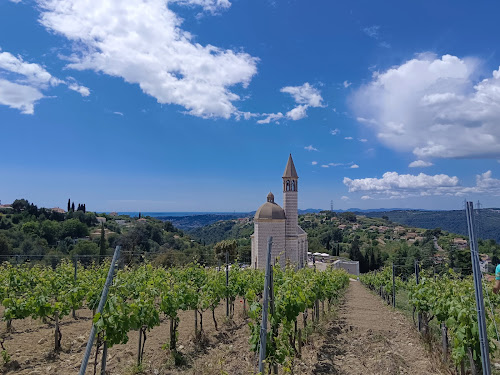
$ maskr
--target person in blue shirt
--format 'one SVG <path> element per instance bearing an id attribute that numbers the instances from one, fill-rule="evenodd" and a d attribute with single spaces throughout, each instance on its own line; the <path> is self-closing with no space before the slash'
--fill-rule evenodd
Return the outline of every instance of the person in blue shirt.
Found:
<path id="1" fill-rule="evenodd" d="M 493 288 L 493 292 L 497 295 L 500 289 L 500 264 L 498 265 L 497 266 L 495 272 L 495 284 Z"/>

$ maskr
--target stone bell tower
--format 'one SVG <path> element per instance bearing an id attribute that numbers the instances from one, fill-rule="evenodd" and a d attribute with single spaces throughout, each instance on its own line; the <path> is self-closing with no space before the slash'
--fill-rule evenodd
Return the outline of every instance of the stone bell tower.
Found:
<path id="1" fill-rule="evenodd" d="M 283 180 L 283 208 L 285 212 L 286 221 L 285 228 L 285 250 L 286 258 L 295 263 L 299 263 L 298 254 L 298 177 L 291 154 L 290 155 L 282 178 Z"/>

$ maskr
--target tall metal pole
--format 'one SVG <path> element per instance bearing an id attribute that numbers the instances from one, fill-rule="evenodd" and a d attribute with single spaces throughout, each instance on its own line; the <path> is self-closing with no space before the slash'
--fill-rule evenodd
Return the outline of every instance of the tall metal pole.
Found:
<path id="1" fill-rule="evenodd" d="M 226 293 L 226 317 L 229 318 L 229 295 L 228 291 L 229 285 L 229 268 L 228 270 L 229 264 L 229 253 L 230 252 L 226 251 Z"/>
<path id="2" fill-rule="evenodd" d="M 473 202 L 466 202 L 466 212 L 468 228 L 472 265 L 476 302 L 480 344 L 483 375 L 490 375 L 491 371 L 489 353 L 489 346 L 486 328 L 486 324 L 484 304 L 483 296 L 482 283 L 481 281 L 482 275 L 480 271 L 478 250 L 477 249 L 477 241 L 475 231 L 473 211 Z"/>
<path id="3" fill-rule="evenodd" d="M 394 309 L 396 305 L 396 301 L 395 284 L 395 266 L 393 262 L 392 265 L 392 301 L 393 307 Z"/>
<path id="4" fill-rule="evenodd" d="M 415 269 L 416 283 L 418 286 L 419 282 L 419 267 L 418 260 L 415 260 Z M 418 330 L 420 333 L 421 329 L 421 313 L 419 312 L 417 312 L 417 324 Z"/>
<path id="5" fill-rule="evenodd" d="M 270 287 L 271 261 L 272 237 L 268 237 L 268 250 L 266 260 L 265 282 L 264 285 L 264 294 L 261 326 L 260 335 L 259 362 L 259 373 L 263 373 L 264 369 L 264 363 L 266 356 L 267 327 L 268 308 Z"/>
<path id="6" fill-rule="evenodd" d="M 101 314 L 103 310 L 111 284 L 113 279 L 115 263 L 119 256 L 121 247 L 120 246 L 116 246 L 115 250 L 104 287 L 101 296 L 100 302 L 97 309 L 97 313 Z M 85 373 L 88 362 L 91 352 L 93 344 L 94 339 L 96 334 L 96 328 L 94 323 L 92 326 L 83 360 L 80 368 L 79 375 L 84 375 Z"/>

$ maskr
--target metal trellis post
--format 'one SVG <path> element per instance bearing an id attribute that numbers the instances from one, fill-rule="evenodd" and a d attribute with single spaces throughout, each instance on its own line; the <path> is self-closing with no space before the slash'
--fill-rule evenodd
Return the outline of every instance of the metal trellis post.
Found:
<path id="1" fill-rule="evenodd" d="M 395 284 L 395 266 L 393 262 L 392 265 L 392 296 L 393 308 L 397 307 L 396 306 L 396 301 Z"/>
<path id="2" fill-rule="evenodd" d="M 228 291 L 229 285 L 229 268 L 228 270 L 229 264 L 229 253 L 230 252 L 226 251 L 226 293 L 226 317 L 229 318 L 229 295 Z"/>
<path id="3" fill-rule="evenodd" d="M 263 373 L 264 369 L 264 364 L 266 356 L 267 327 L 267 326 L 269 295 L 270 288 L 271 258 L 272 241 L 272 237 L 268 237 L 268 248 L 266 260 L 266 266 L 264 288 L 264 294 L 262 314 L 262 321 L 260 331 L 260 337 L 259 360 L 259 373 Z"/>
<path id="4" fill-rule="evenodd" d="M 483 375 L 490 375 L 491 371 L 489 353 L 489 346 L 487 334 L 482 285 L 481 281 L 482 275 L 480 270 L 476 236 L 475 232 L 473 210 L 473 202 L 466 202 L 466 212 L 470 246 L 474 284 L 476 301 L 480 346 Z"/>
<path id="5" fill-rule="evenodd" d="M 111 284 L 113 279 L 115 263 L 119 256 L 121 247 L 120 246 L 116 246 L 114 254 L 109 270 L 105 284 L 101 296 L 100 302 L 98 306 L 97 313 L 101 314 L 103 310 Z M 84 375 L 85 373 L 88 362 L 91 352 L 94 340 L 96 333 L 96 328 L 94 323 L 92 326 L 83 360 L 80 368 L 79 375 Z"/>

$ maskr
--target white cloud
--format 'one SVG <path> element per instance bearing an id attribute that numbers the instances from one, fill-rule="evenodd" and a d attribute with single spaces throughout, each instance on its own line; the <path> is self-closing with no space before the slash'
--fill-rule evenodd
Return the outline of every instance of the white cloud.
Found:
<path id="1" fill-rule="evenodd" d="M 347 196 L 343 196 L 342 195 L 341 200 L 345 201 L 349 200 L 349 197 Z"/>
<path id="2" fill-rule="evenodd" d="M 169 0 L 169 2 L 178 3 L 182 5 L 197 6 L 201 6 L 204 10 L 209 11 L 213 13 L 221 9 L 228 9 L 231 5 L 230 1 L 226 0 Z"/>
<path id="3" fill-rule="evenodd" d="M 360 139 L 359 140 L 359 141 L 364 143 L 368 141 L 367 139 L 362 138 Z"/>
<path id="4" fill-rule="evenodd" d="M 327 165 L 332 166 L 333 166 L 333 167 L 345 165 L 344 163 L 330 163 Z"/>
<path id="5" fill-rule="evenodd" d="M 332 135 L 336 135 L 341 132 L 340 131 L 340 130 L 336 128 L 337 129 L 330 130 L 330 134 Z"/>
<path id="6" fill-rule="evenodd" d="M 24 61 L 21 56 L 15 56 L 8 52 L 1 52 L 0 48 L 0 104 L 6 105 L 12 108 L 21 110 L 22 114 L 33 114 L 35 104 L 46 96 L 41 92 L 60 84 L 67 84 L 69 89 L 77 91 L 84 96 L 90 95 L 88 88 L 78 85 L 74 79 L 70 82 L 66 82 L 51 75 L 45 68 L 38 64 Z"/>
<path id="7" fill-rule="evenodd" d="M 319 163 L 316 161 L 312 161 L 311 165 L 312 163 L 312 165 L 316 165 Z"/>
<path id="8" fill-rule="evenodd" d="M 83 96 L 86 97 L 90 95 L 90 91 L 87 87 L 79 85 L 75 83 L 72 83 L 68 85 L 68 87 L 69 89 L 75 91 L 79 93 Z"/>
<path id="9" fill-rule="evenodd" d="M 415 168 L 418 167 L 428 167 L 433 165 L 433 163 L 421 160 L 417 160 L 412 162 L 409 164 L 409 167 Z"/>
<path id="10" fill-rule="evenodd" d="M 379 43 L 379 47 L 380 46 L 384 48 L 391 48 L 391 46 L 388 42 L 382 41 Z"/>
<path id="11" fill-rule="evenodd" d="M 324 164 L 320 166 L 323 168 L 329 168 L 329 165 Z"/>
<path id="12" fill-rule="evenodd" d="M 15 3 L 19 3 L 23 0 L 10 0 L 11 2 Z"/>
<path id="13" fill-rule="evenodd" d="M 323 107 L 322 101 L 323 101 L 320 91 L 312 86 L 307 82 L 300 86 L 291 86 L 283 87 L 280 91 L 284 93 L 289 93 L 294 99 L 296 103 L 312 107 Z"/>
<path id="14" fill-rule="evenodd" d="M 379 31 L 380 27 L 381 26 L 375 25 L 367 27 L 366 27 L 361 30 L 367 35 L 372 38 L 377 39 L 379 38 Z"/>
<path id="15" fill-rule="evenodd" d="M 264 116 L 268 116 L 265 118 L 257 121 L 257 123 L 262 124 L 268 124 L 271 122 L 276 122 L 284 117 L 284 116 L 280 111 L 279 113 L 273 114 L 274 113 L 268 114 L 261 114 Z"/>
<path id="16" fill-rule="evenodd" d="M 343 82 L 343 84 L 344 88 L 348 88 L 352 83 L 346 80 Z"/>
<path id="17" fill-rule="evenodd" d="M 125 116 L 124 115 L 122 112 L 116 111 L 114 112 L 113 113 L 113 114 L 121 116 Z"/>
<path id="18" fill-rule="evenodd" d="M 219 48 L 210 44 L 202 45 L 196 42 L 194 36 L 182 29 L 182 19 L 166 6 L 171 2 L 156 0 L 86 0 L 36 0 L 41 12 L 40 22 L 48 30 L 65 37 L 73 43 L 75 53 L 68 57 L 70 62 L 66 67 L 79 70 L 92 70 L 116 77 L 120 77 L 130 84 L 138 84 L 142 91 L 153 97 L 161 104 L 174 104 L 184 107 L 190 114 L 204 118 L 211 117 L 228 118 L 238 113 L 233 103 L 241 98 L 229 89 L 237 85 L 246 87 L 257 71 L 257 59 L 243 52 Z M 205 10 L 211 12 L 227 9 L 230 5 L 229 0 L 176 0 L 179 5 L 200 6 Z"/>
<path id="19" fill-rule="evenodd" d="M 346 137 L 343 139 L 349 140 L 353 140 L 353 137 L 349 136 L 347 137 Z"/>
<path id="20" fill-rule="evenodd" d="M 354 164 L 350 166 L 351 169 L 355 169 L 359 168 L 359 165 L 355 164 Z"/>
<path id="21" fill-rule="evenodd" d="M 360 198 L 363 200 L 368 200 L 373 198 L 367 195 L 365 195 Z"/>
<path id="22" fill-rule="evenodd" d="M 312 151 L 319 151 L 319 150 L 311 145 L 304 147 L 305 150 Z"/>
<path id="23" fill-rule="evenodd" d="M 343 183 L 349 188 L 349 192 L 364 191 L 388 191 L 394 189 L 405 189 L 409 190 L 426 189 L 445 187 L 453 187 L 457 186 L 459 181 L 457 177 L 452 177 L 442 174 L 432 176 L 421 173 L 418 175 L 409 175 L 411 174 L 400 175 L 396 172 L 385 172 L 381 179 L 376 178 L 352 179 L 345 177 Z"/>
<path id="24" fill-rule="evenodd" d="M 34 114 L 34 106 L 36 102 L 44 97 L 40 90 L 30 86 L 17 84 L 0 78 L 0 104 L 6 105 L 12 108 L 20 110 L 24 114 Z"/>
<path id="25" fill-rule="evenodd" d="M 411 151 L 419 158 L 500 158 L 500 128 L 498 124 L 500 120 L 500 69 L 492 72 L 490 77 L 478 81 L 480 73 L 478 60 L 445 55 L 439 58 L 431 54 L 421 54 L 415 58 L 383 72 L 374 73 L 372 81 L 358 89 L 353 98 L 353 108 L 359 122 L 370 125 L 375 130 L 379 139 L 386 145 L 399 151 Z"/>
<path id="26" fill-rule="evenodd" d="M 290 94 L 293 98 L 297 105 L 284 115 L 281 112 L 268 114 L 268 113 L 263 114 L 260 116 L 266 116 L 265 119 L 257 121 L 259 123 L 267 123 L 274 122 L 285 117 L 290 120 L 296 121 L 307 117 L 307 109 L 310 107 L 323 107 L 323 99 L 319 90 L 307 82 L 300 86 L 290 86 L 284 87 L 279 91 Z"/>
<path id="27" fill-rule="evenodd" d="M 403 174 L 401 175 L 396 172 L 387 172 L 380 178 L 372 178 L 352 179 L 345 177 L 342 182 L 348 187 L 349 192 L 361 192 L 370 193 L 371 197 L 395 199 L 399 199 L 411 197 L 432 196 L 450 196 L 461 197 L 473 194 L 486 194 L 494 196 L 500 196 L 500 180 L 493 178 L 491 170 L 483 173 L 476 175 L 476 182 L 475 186 L 460 186 L 459 179 L 455 176 L 449 176 L 445 174 L 429 175 L 421 173 L 417 175 Z"/>
<path id="28" fill-rule="evenodd" d="M 299 105 L 286 113 L 286 117 L 289 119 L 294 120 L 299 120 L 308 116 L 307 115 L 306 110 L 307 112 L 307 105 Z"/>

